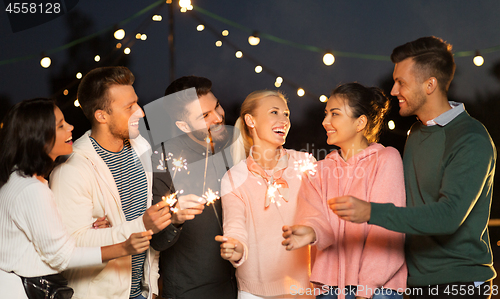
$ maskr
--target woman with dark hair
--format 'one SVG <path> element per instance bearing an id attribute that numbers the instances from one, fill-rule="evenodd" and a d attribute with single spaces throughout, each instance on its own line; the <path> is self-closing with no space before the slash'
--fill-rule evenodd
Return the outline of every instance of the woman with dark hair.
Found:
<path id="1" fill-rule="evenodd" d="M 326 131 L 328 144 L 335 145 L 340 148 L 328 154 L 324 160 L 318 162 L 317 173 L 304 179 L 300 192 L 296 220 L 299 225 L 283 228 L 284 244 L 289 251 L 312 243 L 316 245 L 317 251 L 310 280 L 316 285 L 316 298 L 403 298 L 398 292 L 405 292 L 407 273 L 404 252 L 404 234 L 389 231 L 381 227 L 365 224 L 356 224 L 344 221 L 337 217 L 328 206 L 327 200 L 334 197 L 351 194 L 370 202 L 383 202 L 389 199 L 397 206 L 405 206 L 405 195 L 402 160 L 398 151 L 391 147 L 385 147 L 377 142 L 384 116 L 389 107 L 389 101 L 380 89 L 375 87 L 368 88 L 358 83 L 349 83 L 337 87 L 332 93 L 326 105 L 323 126 Z"/>
<path id="2" fill-rule="evenodd" d="M 61 111 L 51 100 L 39 98 L 21 102 L 15 105 L 5 118 L 0 133 L 0 243 L 0 288 L 4 298 L 26 298 L 26 293 L 23 287 L 24 278 L 42 277 L 49 281 L 65 281 L 58 273 L 68 268 L 98 265 L 111 259 L 142 252 L 148 249 L 152 231 L 132 234 L 128 240 L 119 244 L 101 247 L 76 247 L 75 241 L 71 238 L 65 229 L 55 204 L 54 199 L 45 179 L 51 170 L 55 159 L 59 156 L 71 154 L 72 150 L 72 134 L 73 126 L 66 122 Z"/>

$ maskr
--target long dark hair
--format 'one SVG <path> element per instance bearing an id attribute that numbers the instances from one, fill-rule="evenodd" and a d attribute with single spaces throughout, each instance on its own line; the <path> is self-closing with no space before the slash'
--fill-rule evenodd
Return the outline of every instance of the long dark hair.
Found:
<path id="1" fill-rule="evenodd" d="M 51 100 L 43 98 L 36 98 L 23 101 L 15 105 L 4 118 L 2 127 L 0 130 L 0 187 L 4 185 L 8 180 L 10 175 L 13 171 L 17 171 L 24 176 L 31 176 L 35 175 L 47 176 L 53 168 L 53 161 L 48 154 L 54 145 L 55 139 L 55 117 L 54 110 L 56 107 L 55 103 Z"/>

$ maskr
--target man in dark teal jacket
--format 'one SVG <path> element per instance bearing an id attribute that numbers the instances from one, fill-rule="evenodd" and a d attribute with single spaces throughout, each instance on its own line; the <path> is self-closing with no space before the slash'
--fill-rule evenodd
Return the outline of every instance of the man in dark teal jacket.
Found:
<path id="1" fill-rule="evenodd" d="M 395 48 L 391 56 L 395 66 L 393 77 L 395 82 L 391 94 L 399 99 L 400 115 L 405 116 L 417 115 L 419 121 L 413 125 L 406 143 L 403 157 L 407 203 L 407 208 L 396 207 L 391 204 L 368 203 L 354 197 L 346 196 L 328 200 L 331 207 L 342 219 L 358 223 L 366 222 L 399 232 L 407 233 L 406 256 L 409 272 L 407 294 L 414 298 L 454 297 L 459 296 L 485 298 L 498 293 L 498 287 L 491 284 L 495 274 L 487 224 L 489 219 L 496 159 L 496 149 L 485 127 L 478 121 L 469 116 L 462 104 L 448 101 L 447 92 L 455 71 L 455 65 L 450 45 L 435 37 L 424 37 Z"/>

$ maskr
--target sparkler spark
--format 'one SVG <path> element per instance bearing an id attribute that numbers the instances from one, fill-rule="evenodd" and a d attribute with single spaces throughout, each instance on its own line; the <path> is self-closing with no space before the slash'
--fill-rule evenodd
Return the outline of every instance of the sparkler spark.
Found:
<path id="1" fill-rule="evenodd" d="M 299 171 L 298 175 L 297 175 L 299 179 L 302 179 L 302 175 L 303 173 L 307 173 L 311 175 L 315 174 L 317 170 L 317 165 L 314 160 L 312 156 L 312 154 L 308 154 L 307 158 L 298 161 L 294 161 L 294 170 Z"/>
<path id="2" fill-rule="evenodd" d="M 207 202 L 206 204 L 207 206 L 214 203 L 216 200 L 220 198 L 218 195 L 218 191 L 217 191 L 214 193 L 209 187 L 207 190 L 203 196 L 202 196 Z"/>
<path id="3" fill-rule="evenodd" d="M 187 170 L 187 164 L 186 159 L 184 159 L 181 157 L 178 159 L 173 158 L 172 161 L 172 166 L 173 164 L 172 170 L 176 172 L 176 171 L 180 171 L 183 169 Z"/>

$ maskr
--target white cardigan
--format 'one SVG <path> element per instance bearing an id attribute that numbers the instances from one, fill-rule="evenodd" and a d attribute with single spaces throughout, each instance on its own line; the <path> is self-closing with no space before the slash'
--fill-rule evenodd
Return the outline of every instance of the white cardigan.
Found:
<path id="1" fill-rule="evenodd" d="M 74 241 L 65 229 L 55 203 L 53 194 L 47 186 L 34 177 L 23 177 L 16 171 L 10 175 L 9 181 L 0 190 L 0 238 L 1 242 L 0 251 L 0 289 L 6 298 L 27 298 L 20 279 L 17 275 L 28 277 L 40 276 L 58 273 L 69 267 L 75 267 L 89 265 L 101 265 L 101 252 L 99 247 L 76 248 Z"/>
<path id="2" fill-rule="evenodd" d="M 120 197 L 113 177 L 108 167 L 95 151 L 90 139 L 90 131 L 88 131 L 73 144 L 73 153 L 67 161 L 55 168 L 50 177 L 50 186 L 55 195 L 57 205 L 63 221 L 70 233 L 75 239 L 78 246 L 106 246 L 125 241 L 133 233 L 145 231 L 142 216 L 132 221 L 127 221 L 122 210 Z M 129 298 L 131 285 L 131 255 L 107 262 L 100 267 L 73 269 L 63 273 L 69 279 L 69 284 L 75 291 L 73 298 L 77 299 L 86 298 Z M 144 288 L 142 293 L 144 297 L 151 298 L 152 293 L 158 294 L 158 255 L 151 247 L 147 252 L 142 283 Z M 145 139 L 140 135 L 136 138 L 129 141 L 140 159 L 147 176 L 147 207 L 150 207 L 152 200 L 151 148 Z M 111 228 L 99 229 L 91 229 L 93 222 L 105 214 L 111 224 Z"/>

